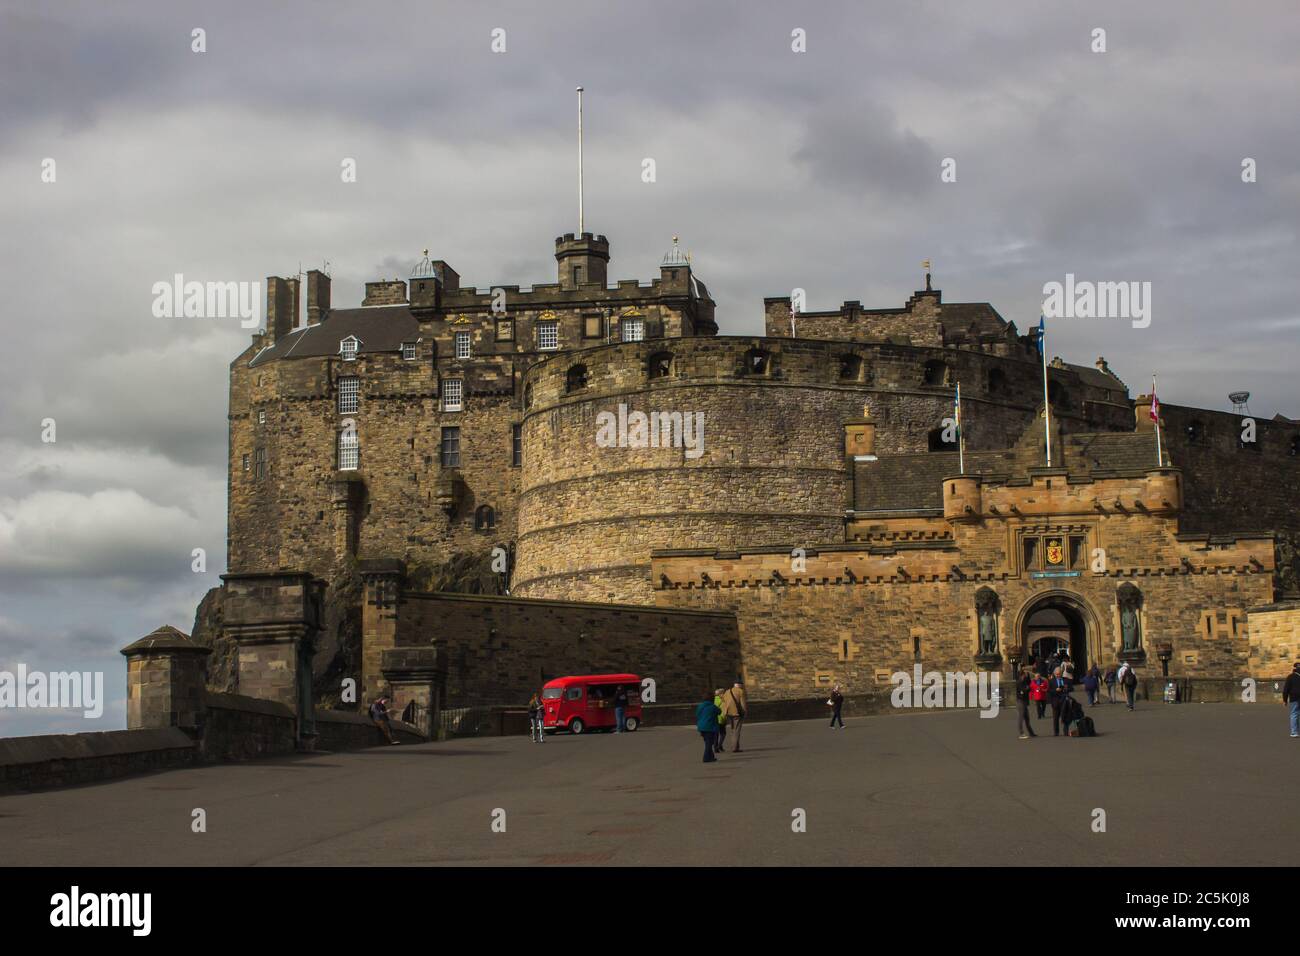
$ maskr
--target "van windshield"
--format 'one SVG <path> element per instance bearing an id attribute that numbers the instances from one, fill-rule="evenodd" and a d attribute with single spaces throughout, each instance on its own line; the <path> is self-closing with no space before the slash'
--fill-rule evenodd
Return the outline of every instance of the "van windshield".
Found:
<path id="1" fill-rule="evenodd" d="M 550 688 L 545 688 L 542 693 L 542 698 L 545 700 L 561 699 L 563 693 L 563 689 L 558 687 L 552 687 Z"/>

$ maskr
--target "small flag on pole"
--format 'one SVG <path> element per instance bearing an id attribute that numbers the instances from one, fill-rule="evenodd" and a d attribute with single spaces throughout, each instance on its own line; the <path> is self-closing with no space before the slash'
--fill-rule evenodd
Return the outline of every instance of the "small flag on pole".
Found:
<path id="1" fill-rule="evenodd" d="M 959 473 L 964 475 L 964 446 L 962 434 L 960 385 L 958 381 L 956 388 L 954 418 L 955 429 L 959 453 Z"/>
<path id="2" fill-rule="evenodd" d="M 1044 354 L 1045 330 L 1045 320 L 1044 316 L 1040 315 L 1040 323 L 1037 329 L 1037 334 L 1035 338 L 1035 344 L 1040 356 Z"/>
<path id="3" fill-rule="evenodd" d="M 1150 417 L 1153 422 L 1159 422 L 1159 403 L 1154 388 L 1154 381 L 1151 398 L 1150 413 L 1149 411 Z"/>

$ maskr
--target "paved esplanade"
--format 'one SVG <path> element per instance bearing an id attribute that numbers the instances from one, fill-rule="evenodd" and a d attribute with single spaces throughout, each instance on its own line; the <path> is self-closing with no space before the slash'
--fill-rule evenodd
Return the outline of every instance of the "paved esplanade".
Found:
<path id="1" fill-rule="evenodd" d="M 1018 741 L 1012 710 L 988 721 L 969 711 L 849 719 L 844 732 L 810 721 L 749 725 L 744 732 L 745 753 L 702 764 L 700 737 L 690 728 L 650 728 L 625 736 L 552 737 L 539 746 L 522 737 L 477 739 L 173 771 L 68 790 L 0 797 L 0 864 L 531 864 L 551 862 L 638 864 L 1049 864 L 1289 864 L 1300 856 L 1300 740 L 1289 738 L 1281 705 L 1143 705 L 1132 715 L 1116 704 L 1097 707 L 1098 739 L 1052 739 L 1049 720 L 1035 722 L 1045 739 Z M 191 811 L 200 806 L 207 813 L 207 833 L 191 833 Z M 807 833 L 791 832 L 793 809 L 807 810 Z M 1107 833 L 1092 833 L 1093 808 L 1106 810 Z M 506 833 L 491 832 L 494 809 L 506 810 Z"/>

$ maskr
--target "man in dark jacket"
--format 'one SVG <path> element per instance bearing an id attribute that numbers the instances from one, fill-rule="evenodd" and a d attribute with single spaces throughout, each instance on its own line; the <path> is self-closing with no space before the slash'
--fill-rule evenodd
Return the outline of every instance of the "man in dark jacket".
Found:
<path id="1" fill-rule="evenodd" d="M 1033 730 L 1030 722 L 1029 709 L 1031 678 L 1031 672 L 1027 665 L 1021 667 L 1016 688 L 1016 694 L 1018 714 L 1018 727 L 1020 739 L 1026 739 L 1037 736 Z"/>
<path id="2" fill-rule="evenodd" d="M 615 714 L 615 733 L 623 733 L 625 729 L 625 716 L 628 703 L 628 692 L 626 687 L 620 685 L 616 690 L 613 703 Z"/>
<path id="3" fill-rule="evenodd" d="M 719 718 L 722 714 L 721 710 L 714 702 L 712 693 L 708 693 L 703 701 L 697 705 L 696 716 L 696 722 L 697 728 L 704 740 L 704 753 L 703 762 L 712 762 L 716 761 L 715 748 L 715 743 Z"/>
<path id="4" fill-rule="evenodd" d="M 1070 696 L 1071 684 L 1063 677 L 1061 667 L 1054 670 L 1052 679 L 1049 683 L 1049 698 L 1053 713 L 1053 722 L 1054 736 L 1059 736 L 1062 717 L 1064 712 L 1066 723 L 1066 730 L 1067 736 L 1071 713 L 1068 709 L 1067 699 L 1073 702 Z"/>
<path id="5" fill-rule="evenodd" d="M 1296 662 L 1293 666 L 1293 670 L 1284 683 L 1282 691 L 1283 701 L 1290 706 L 1290 737 L 1295 738 L 1300 737 L 1300 662 Z"/>

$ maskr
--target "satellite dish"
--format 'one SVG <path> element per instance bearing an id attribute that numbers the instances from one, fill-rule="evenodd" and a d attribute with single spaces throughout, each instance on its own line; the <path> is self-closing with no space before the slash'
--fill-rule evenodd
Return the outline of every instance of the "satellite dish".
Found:
<path id="1" fill-rule="evenodd" d="M 1251 394 L 1247 391 L 1237 391 L 1235 392 L 1229 393 L 1229 399 L 1234 405 L 1239 404 L 1245 404 L 1248 400 Z"/>

